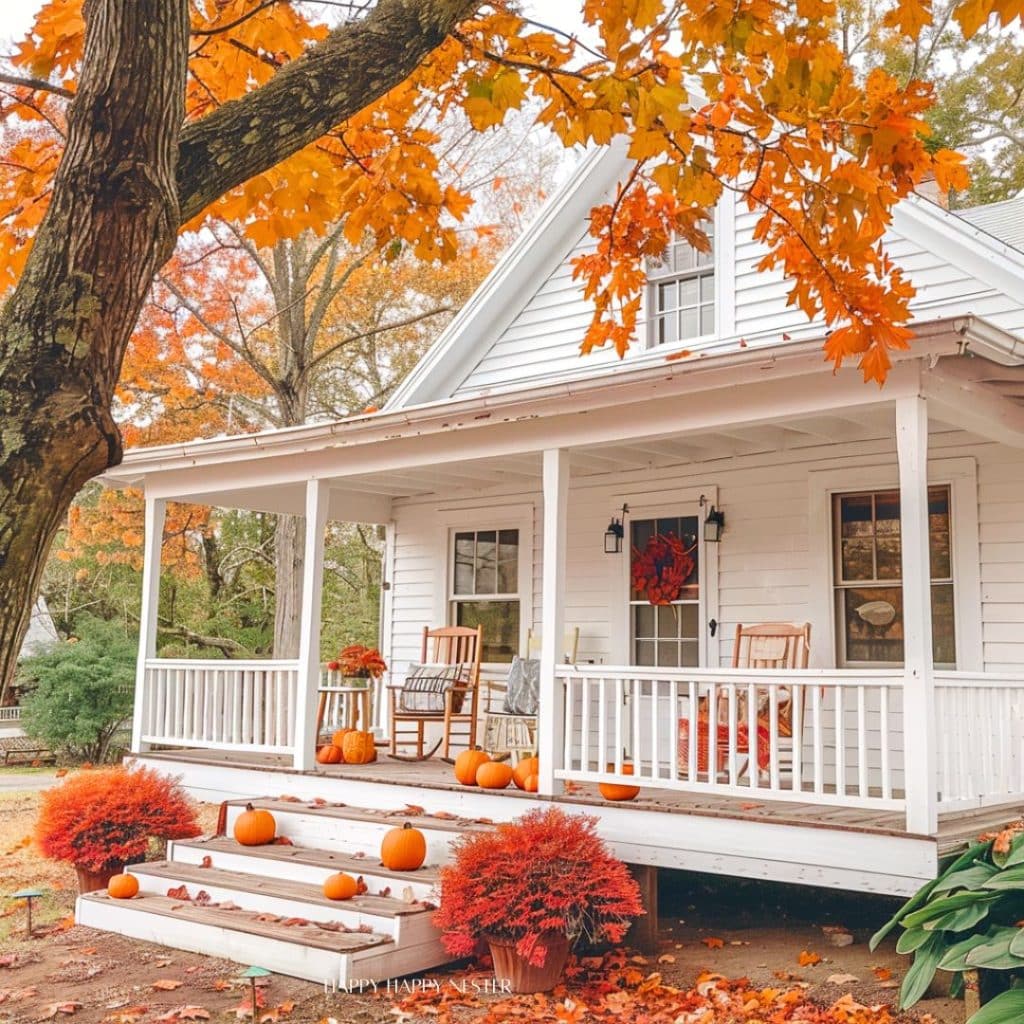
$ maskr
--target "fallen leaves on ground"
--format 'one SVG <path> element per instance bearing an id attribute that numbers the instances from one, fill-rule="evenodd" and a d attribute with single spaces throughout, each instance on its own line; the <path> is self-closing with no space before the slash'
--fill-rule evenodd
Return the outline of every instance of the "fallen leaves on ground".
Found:
<path id="1" fill-rule="evenodd" d="M 749 1024 L 766 1021 L 808 1024 L 894 1024 L 887 1006 L 864 1006 L 847 993 L 827 1007 L 814 1003 L 802 988 L 782 987 L 754 988 L 747 979 L 732 980 L 710 971 L 700 975 L 692 988 L 675 988 L 664 983 L 659 973 L 649 973 L 631 963 L 624 954 L 616 952 L 602 956 L 569 961 L 564 980 L 550 995 L 534 994 L 491 999 L 480 996 L 486 982 L 494 983 L 491 971 L 463 976 L 457 986 L 440 979 L 436 988 L 429 985 L 393 1003 L 391 1012 L 399 1022 L 427 1017 L 441 1024 L 470 1019 L 476 1024 L 506 1024 L 511 1021 L 529 1020 L 532 1024 L 607 1024 L 616 1020 L 641 1021 L 650 1024 L 703 1024 L 710 1021 Z M 377 998 L 389 998 L 383 991 Z"/>
<path id="2" fill-rule="evenodd" d="M 717 937 L 706 937 L 701 939 L 701 942 L 710 949 L 720 949 L 724 947 L 724 940 Z"/>
<path id="3" fill-rule="evenodd" d="M 172 991 L 178 988 L 183 984 L 180 980 L 168 979 L 159 979 L 153 983 L 151 987 L 155 990 L 164 991 Z"/>
<path id="4" fill-rule="evenodd" d="M 79 1002 L 71 1001 L 61 1001 L 49 1005 L 43 1009 L 38 1019 L 42 1020 L 55 1018 L 58 1014 L 69 1015 L 73 1014 L 83 1005 Z"/>
<path id="5" fill-rule="evenodd" d="M 802 950 L 798 957 L 798 963 L 800 967 L 814 966 L 822 962 L 822 957 L 814 951 Z"/>

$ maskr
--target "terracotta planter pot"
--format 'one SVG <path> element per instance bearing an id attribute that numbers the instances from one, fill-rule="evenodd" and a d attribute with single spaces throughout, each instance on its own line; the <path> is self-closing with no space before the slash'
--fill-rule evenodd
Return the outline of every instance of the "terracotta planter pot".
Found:
<path id="1" fill-rule="evenodd" d="M 124 864 L 116 864 L 98 872 L 89 871 L 76 865 L 75 870 L 80 894 L 106 889 L 111 877 L 124 871 Z"/>
<path id="2" fill-rule="evenodd" d="M 492 955 L 495 976 L 499 983 L 507 981 L 512 992 L 523 994 L 549 992 L 560 982 L 569 950 L 569 940 L 564 934 L 551 933 L 546 938 L 547 954 L 543 968 L 534 966 L 517 953 L 514 942 L 488 937 L 487 941 Z"/>

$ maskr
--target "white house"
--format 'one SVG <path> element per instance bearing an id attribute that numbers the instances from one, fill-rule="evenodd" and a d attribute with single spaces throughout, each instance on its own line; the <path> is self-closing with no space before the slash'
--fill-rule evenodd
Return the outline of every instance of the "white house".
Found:
<path id="1" fill-rule="evenodd" d="M 725 198 L 717 209 L 711 257 L 677 246 L 670 265 L 652 269 L 641 340 L 625 358 L 577 353 L 591 310 L 571 276 L 570 259 L 588 246 L 587 211 L 611 193 L 629 166 L 620 148 L 591 152 L 380 413 L 255 435 L 130 451 L 106 482 L 146 489 L 147 557 L 133 747 L 142 762 L 173 772 L 208 799 L 293 794 L 367 807 L 402 806 L 500 820 L 549 799 L 597 814 L 603 834 L 629 862 L 905 895 L 934 875 L 939 858 L 976 833 L 1016 815 L 1024 790 L 1024 251 L 1024 202 L 955 214 L 916 196 L 896 208 L 887 246 L 916 285 L 912 348 L 897 354 L 885 388 L 865 384 L 854 367 L 835 372 L 822 356 L 823 327 L 788 305 L 782 277 L 759 272 L 752 216 Z M 541 637 L 540 794 L 464 790 L 443 763 L 318 766 L 314 760 L 324 523 L 329 519 L 381 523 L 387 527 L 383 652 L 395 680 L 417 659 L 423 626 L 484 621 L 489 673 L 499 675 L 530 629 Z M 154 656 L 161 522 L 168 499 L 307 516 L 301 656 L 289 662 L 164 661 Z M 630 548 L 669 531 L 686 538 L 696 564 L 672 604 L 656 608 L 630 588 Z M 736 625 L 810 622 L 810 668 L 786 671 L 730 667 Z M 642 794 L 629 804 L 603 802 L 593 784 L 621 779 L 626 756 Z M 762 770 L 746 765 L 742 737 L 757 732 L 757 706 L 769 711 Z M 606 554 L 604 537 L 613 517 L 624 520 L 624 550 Z M 781 734 L 772 714 L 787 699 L 795 709 L 791 740 Z M 562 636 L 579 627 L 577 662 L 564 664 Z M 725 517 L 718 542 L 705 531 L 712 507 Z M 718 730 L 699 712 L 723 708 Z"/>

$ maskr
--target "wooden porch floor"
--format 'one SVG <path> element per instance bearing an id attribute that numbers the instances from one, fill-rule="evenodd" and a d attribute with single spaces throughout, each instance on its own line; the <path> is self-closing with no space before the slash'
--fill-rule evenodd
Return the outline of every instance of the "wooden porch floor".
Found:
<path id="1" fill-rule="evenodd" d="M 754 791 L 749 799 L 709 794 L 698 794 L 641 788 L 637 799 L 615 805 L 621 808 L 843 831 L 898 836 L 908 835 L 903 815 L 897 812 L 835 807 L 784 800 L 771 800 Z M 264 771 L 272 775 L 307 775 L 440 790 L 465 791 L 453 778 L 451 766 L 437 759 L 414 763 L 392 760 L 382 753 L 379 761 L 362 765 L 320 765 L 312 772 L 297 772 L 284 755 L 245 752 L 184 749 L 145 753 L 146 760 L 153 759 Z M 997 830 L 1020 815 L 1004 805 L 940 814 L 937 841 L 939 857 L 956 852 L 982 833 Z M 558 797 L 558 803 L 586 806 L 607 806 L 594 785 L 583 785 L 575 792 Z M 524 796 L 517 790 L 487 792 L 489 796 Z M 268 796 L 277 795 L 282 783 L 268 780 Z"/>

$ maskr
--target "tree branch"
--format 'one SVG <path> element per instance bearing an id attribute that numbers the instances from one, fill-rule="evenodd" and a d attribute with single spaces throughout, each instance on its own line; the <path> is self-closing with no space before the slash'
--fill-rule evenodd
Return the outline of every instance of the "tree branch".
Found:
<path id="1" fill-rule="evenodd" d="M 268 83 L 236 101 L 229 102 L 182 130 L 178 164 L 178 189 L 181 223 L 187 222 L 222 194 L 310 144 L 405 80 L 429 52 L 441 44 L 454 26 L 481 6 L 480 0 L 381 0 L 363 19 L 342 24 L 306 54 L 282 67 Z"/>
<path id="2" fill-rule="evenodd" d="M 49 92 L 73 100 L 75 93 L 62 86 L 52 84 L 42 79 L 31 77 L 23 77 L 0 71 L 0 83 L 18 87 Z"/>

